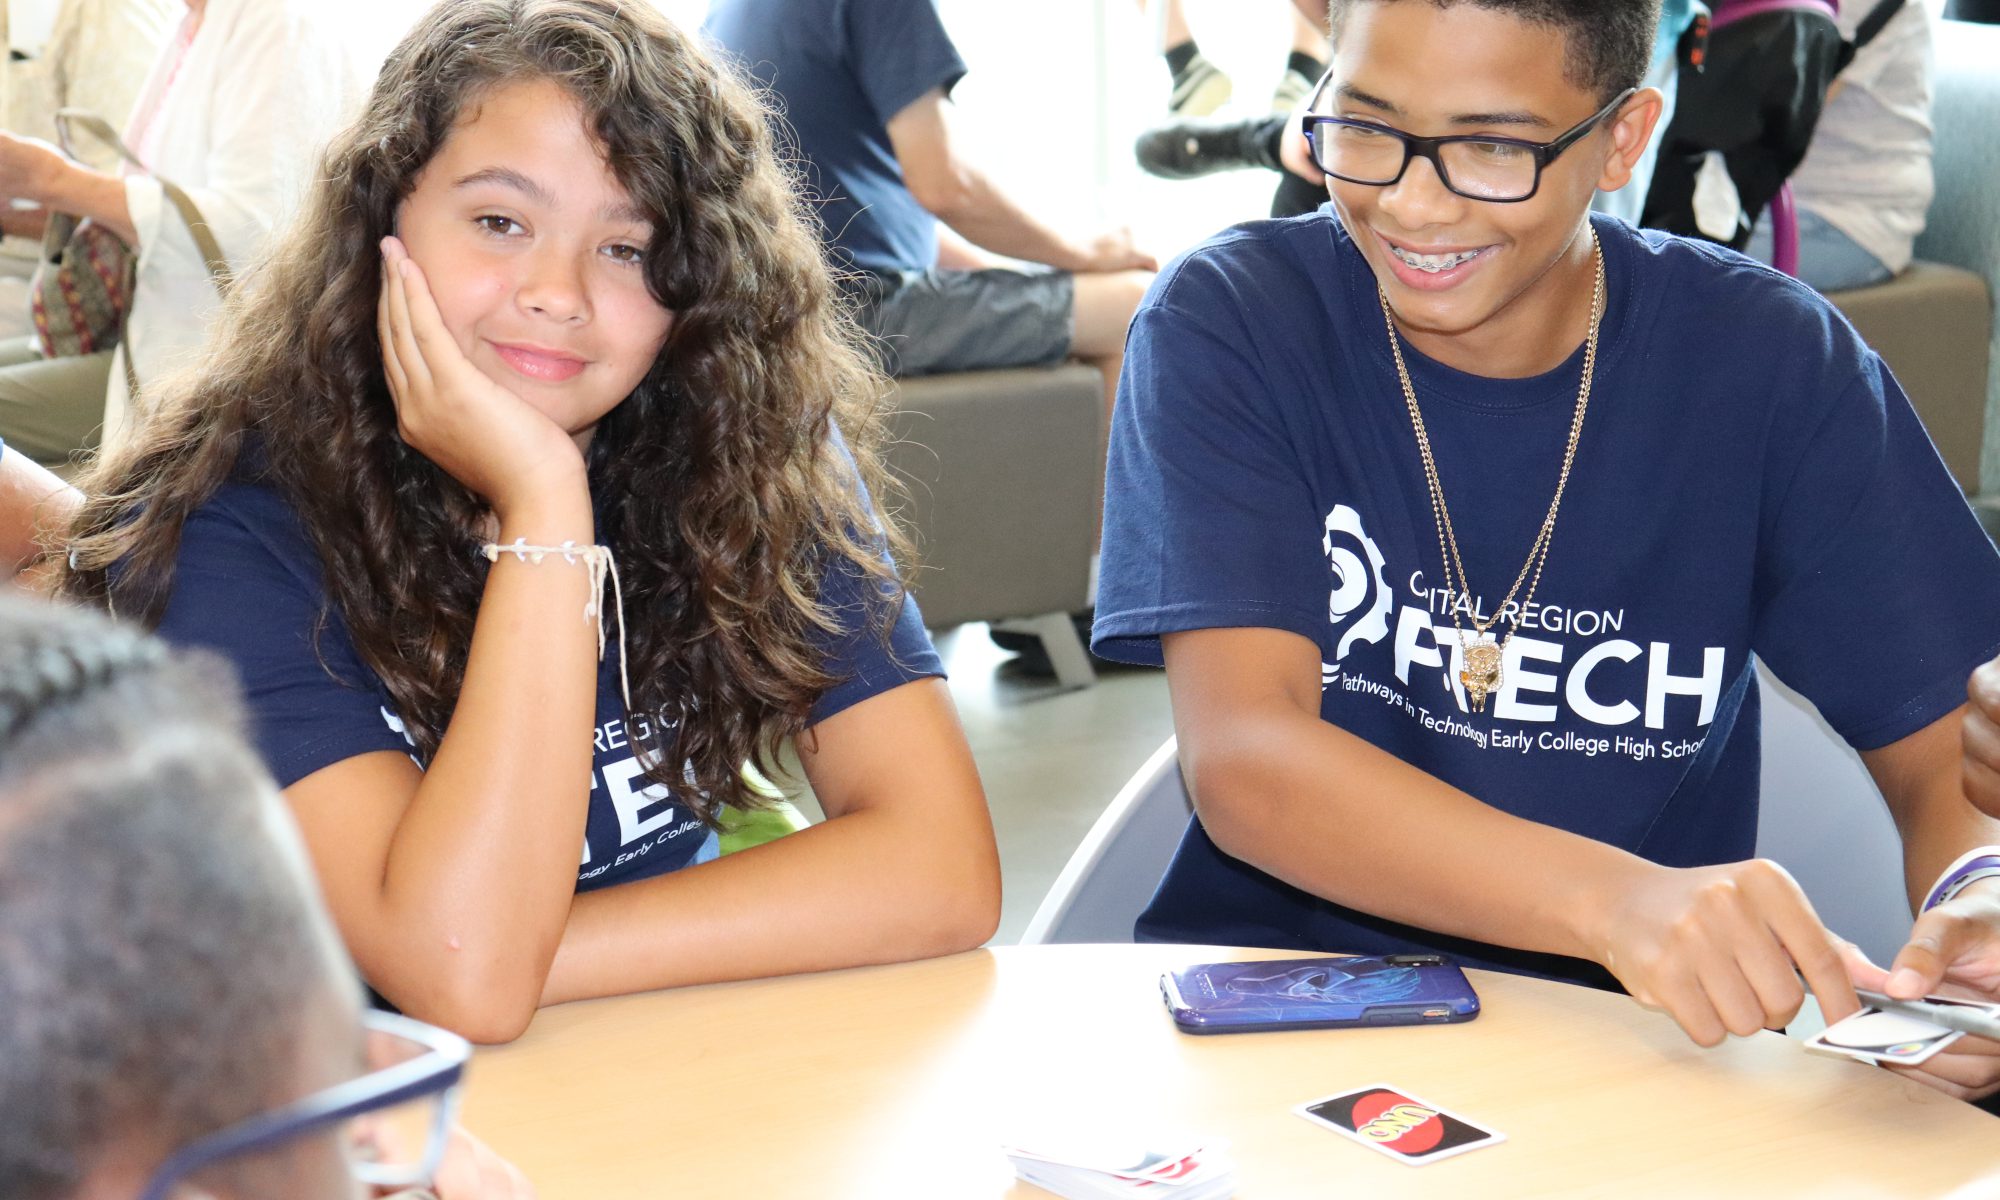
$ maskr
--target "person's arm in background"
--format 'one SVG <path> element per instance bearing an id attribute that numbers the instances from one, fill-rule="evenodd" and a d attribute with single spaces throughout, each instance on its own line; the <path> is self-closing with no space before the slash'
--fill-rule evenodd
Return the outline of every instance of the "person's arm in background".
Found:
<path id="1" fill-rule="evenodd" d="M 138 246 L 138 234 L 127 199 L 125 182 L 115 176 L 88 168 L 67 158 L 55 147 L 41 140 L 0 132 L 0 201 L 27 200 L 40 207 L 31 210 L 9 206 L 0 212 L 0 232 L 37 237 L 49 211 L 63 212 L 97 221 L 131 246 Z"/>
<path id="2" fill-rule="evenodd" d="M 972 271 L 986 269 L 1000 265 L 1001 260 L 980 250 L 952 232 L 948 226 L 940 226 L 938 230 L 938 253 L 936 265 L 946 270 Z"/>
<path id="3" fill-rule="evenodd" d="M 967 158 L 953 132 L 950 105 L 942 86 L 926 92 L 893 116 L 886 126 L 907 187 L 920 205 L 973 245 L 1004 256 L 1075 272 L 1158 269 L 1157 259 L 1134 246 L 1129 229 L 1117 228 L 1077 239 L 1040 220 L 1011 198 L 995 180 Z"/>
<path id="4" fill-rule="evenodd" d="M 39 591 L 32 574 L 16 578 L 17 573 L 41 552 L 40 538 L 66 527 L 81 499 L 80 494 L 57 476 L 17 451 L 0 447 L 0 579 L 14 580 L 15 586 Z"/>

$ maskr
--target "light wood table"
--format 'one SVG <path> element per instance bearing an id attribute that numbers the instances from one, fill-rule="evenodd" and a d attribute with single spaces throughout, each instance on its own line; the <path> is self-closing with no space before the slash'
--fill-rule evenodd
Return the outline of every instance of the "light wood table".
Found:
<path id="1" fill-rule="evenodd" d="M 1156 989 L 1161 970 L 1202 961 L 1274 957 L 1273 952 L 1159 945 L 1008 947 L 913 964 L 654 993 L 545 1010 L 516 1045 L 481 1051 L 469 1073 L 464 1122 L 527 1171 L 546 1199 L 854 1197 L 858 1200 L 1045 1197 L 1013 1178 L 997 1146 L 1051 1125 L 1101 1130 L 1115 1123 L 1224 1138 L 1234 1147 L 1241 1200 L 1324 1197 L 1633 1195 L 1687 1197 L 2000 1196 L 2000 1120 L 1876 1068 L 1822 1057 L 1775 1033 L 1701 1050 L 1667 1019 L 1617 995 L 1505 975 L 1476 973 L 1484 1013 L 1462 1025 L 1193 1037 L 1176 1031 Z M 1375 1083 L 1392 1084 L 1506 1133 L 1508 1142 L 1419 1168 L 1398 1164 L 1290 1113 L 1297 1103 Z"/>

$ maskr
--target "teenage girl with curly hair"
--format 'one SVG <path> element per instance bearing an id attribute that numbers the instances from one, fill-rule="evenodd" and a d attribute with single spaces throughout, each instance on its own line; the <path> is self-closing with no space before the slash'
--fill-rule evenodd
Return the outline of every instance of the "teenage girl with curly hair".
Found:
<path id="1" fill-rule="evenodd" d="M 749 90 L 647 6 L 610 0 L 446 0 L 419 22 L 386 63 L 363 118 L 333 144 L 307 209 L 273 256 L 241 283 L 202 367 L 165 388 L 134 442 L 93 470 L 63 591 L 228 655 L 244 675 L 261 748 L 299 819 L 335 918 L 367 980 L 391 1004 L 484 1041 L 515 1037 L 540 1004 L 668 986 L 920 957 L 978 945 L 997 922 L 998 866 L 984 798 L 932 649 L 887 549 L 876 409 L 884 386 L 856 341 Z M 828 821 L 743 853 L 715 857 L 717 810 L 761 803 L 755 777 L 791 738 Z"/>

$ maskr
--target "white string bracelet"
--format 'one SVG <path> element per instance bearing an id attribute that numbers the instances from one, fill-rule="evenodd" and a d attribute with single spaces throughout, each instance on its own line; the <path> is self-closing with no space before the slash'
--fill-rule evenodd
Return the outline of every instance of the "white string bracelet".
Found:
<path id="1" fill-rule="evenodd" d="M 484 543 L 478 552 L 489 561 L 497 563 L 502 554 L 511 554 L 524 563 L 539 564 L 549 555 L 560 556 L 564 563 L 574 565 L 580 563 L 589 571 L 589 597 L 583 611 L 584 620 L 595 622 L 600 663 L 606 648 L 606 631 L 602 604 L 604 583 L 608 574 L 611 583 L 617 614 L 621 695 L 629 714 L 631 705 L 626 658 L 626 638 L 621 585 L 615 561 L 608 547 L 601 545 L 580 545 L 573 540 L 566 540 L 558 546 L 533 545 L 518 537 L 512 544 Z"/>

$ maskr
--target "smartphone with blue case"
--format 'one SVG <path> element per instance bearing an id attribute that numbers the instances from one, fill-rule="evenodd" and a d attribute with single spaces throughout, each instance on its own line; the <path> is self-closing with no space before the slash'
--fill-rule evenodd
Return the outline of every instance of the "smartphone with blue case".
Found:
<path id="1" fill-rule="evenodd" d="M 1201 964 L 1161 976 L 1162 995 L 1179 1029 L 1198 1034 L 1287 1029 L 1307 1029 L 1452 1023 L 1470 1020 L 1479 1012 L 1479 999 L 1461 969 L 1441 956 L 1417 954 L 1374 957 L 1323 957 Z"/>

